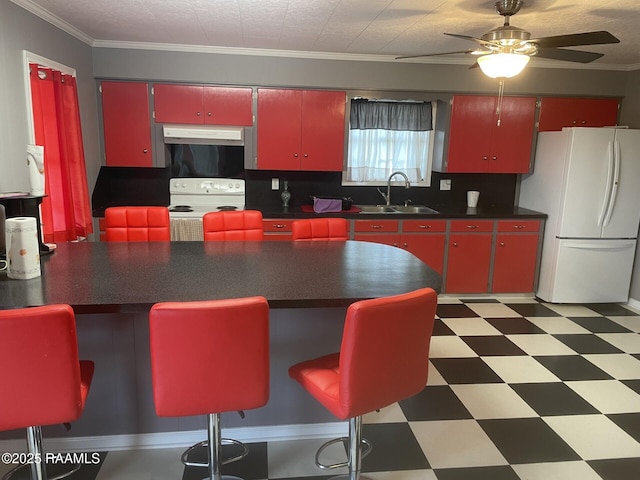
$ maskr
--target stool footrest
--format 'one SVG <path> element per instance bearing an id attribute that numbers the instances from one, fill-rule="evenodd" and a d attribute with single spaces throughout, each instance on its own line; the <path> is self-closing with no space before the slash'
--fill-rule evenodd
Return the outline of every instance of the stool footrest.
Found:
<path id="1" fill-rule="evenodd" d="M 348 467 L 350 462 L 349 458 L 344 462 L 326 465 L 322 463 L 319 458 L 324 450 L 335 443 L 342 442 L 346 450 L 349 451 L 349 437 L 339 437 L 326 442 L 317 450 L 315 458 L 315 463 L 317 467 L 323 470 L 329 470 L 344 467 Z M 363 449 L 361 458 L 365 457 L 372 451 L 372 445 L 367 439 L 362 439 L 361 443 L 366 447 Z"/>
<path id="2" fill-rule="evenodd" d="M 181 456 L 181 461 L 185 466 L 200 467 L 208 467 L 210 463 L 192 462 L 188 460 L 189 455 L 195 450 L 201 448 L 208 448 L 208 440 L 204 440 L 188 448 Z M 242 452 L 235 456 L 227 458 L 222 460 L 221 464 L 224 465 L 243 459 L 248 455 L 249 451 L 248 447 L 243 443 L 232 439 L 222 438 L 222 445 L 229 444 L 240 446 L 242 448 Z"/>

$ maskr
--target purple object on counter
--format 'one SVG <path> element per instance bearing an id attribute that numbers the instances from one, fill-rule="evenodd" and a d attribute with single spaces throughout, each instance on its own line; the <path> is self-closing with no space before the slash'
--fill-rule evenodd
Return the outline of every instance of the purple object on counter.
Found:
<path id="1" fill-rule="evenodd" d="M 319 213 L 334 212 L 338 212 L 342 211 L 342 199 L 332 199 L 314 198 L 314 204 L 313 208 L 314 212 Z"/>

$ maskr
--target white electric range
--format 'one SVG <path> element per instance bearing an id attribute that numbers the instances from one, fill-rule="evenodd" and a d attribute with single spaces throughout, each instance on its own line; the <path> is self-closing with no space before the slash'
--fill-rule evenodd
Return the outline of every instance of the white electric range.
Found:
<path id="1" fill-rule="evenodd" d="M 229 210 L 245 210 L 245 181 L 241 179 L 207 178 L 172 178 L 169 185 L 170 201 L 169 211 L 171 219 L 201 219 L 205 213 L 214 211 Z"/>

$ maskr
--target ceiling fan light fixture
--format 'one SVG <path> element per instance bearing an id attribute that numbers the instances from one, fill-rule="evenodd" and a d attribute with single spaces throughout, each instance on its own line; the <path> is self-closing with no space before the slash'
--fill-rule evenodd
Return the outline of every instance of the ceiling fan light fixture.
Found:
<path id="1" fill-rule="evenodd" d="M 512 53 L 496 53 L 479 57 L 477 61 L 480 68 L 485 75 L 492 78 L 511 78 L 521 73 L 531 58 L 527 55 Z"/>

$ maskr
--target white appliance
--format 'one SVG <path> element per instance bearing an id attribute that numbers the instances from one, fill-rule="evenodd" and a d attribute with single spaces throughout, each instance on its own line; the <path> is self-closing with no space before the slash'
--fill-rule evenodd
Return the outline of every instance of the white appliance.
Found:
<path id="1" fill-rule="evenodd" d="M 225 210 L 245 210 L 245 181 L 241 179 L 203 178 L 172 178 L 169 183 L 170 203 L 169 210 L 171 218 L 186 218 L 201 219 L 206 212 Z"/>
<path id="2" fill-rule="evenodd" d="M 640 130 L 613 128 L 566 128 L 559 132 L 543 132 L 539 133 L 533 173 L 522 178 L 518 205 L 548 214 L 543 241 L 541 265 L 537 296 L 546 301 L 557 303 L 610 302 L 627 302 L 640 220 Z"/>

